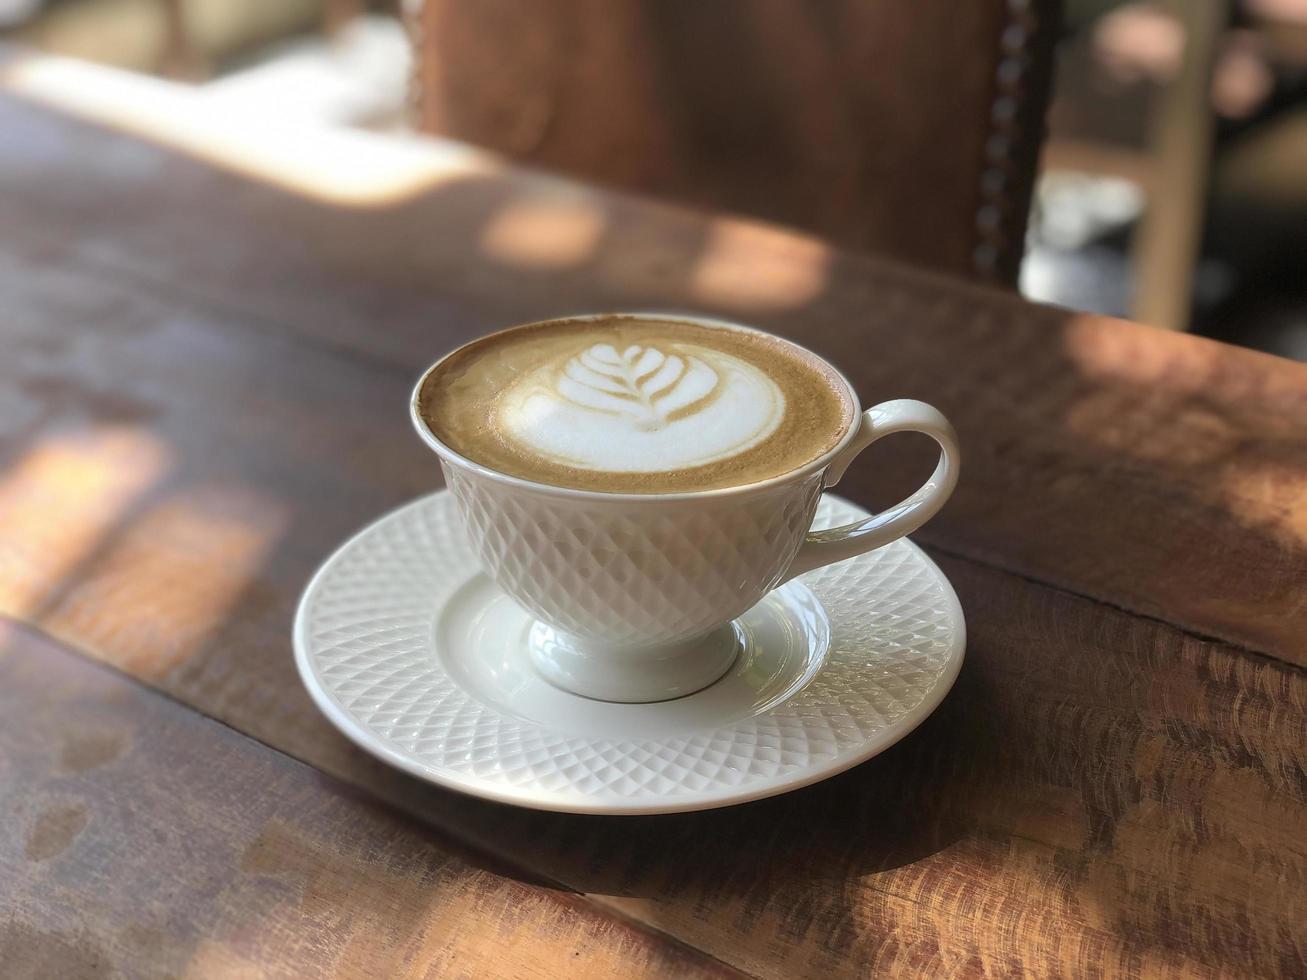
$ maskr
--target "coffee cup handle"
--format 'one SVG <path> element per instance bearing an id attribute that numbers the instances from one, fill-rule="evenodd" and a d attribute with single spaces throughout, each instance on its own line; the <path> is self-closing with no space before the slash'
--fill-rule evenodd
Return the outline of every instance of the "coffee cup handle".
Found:
<path id="1" fill-rule="evenodd" d="M 836 484 L 855 457 L 874 442 L 889 434 L 908 431 L 926 433 L 940 445 L 940 459 L 932 475 L 917 491 L 893 507 L 859 522 L 825 530 L 808 532 L 782 581 L 786 581 L 809 570 L 860 555 L 885 545 L 919 528 L 940 510 L 955 488 L 961 463 L 955 430 L 943 414 L 927 403 L 910 399 L 899 399 L 882 403 L 866 410 L 862 415 L 857 433 L 846 448 L 835 458 L 827 470 L 825 488 Z"/>

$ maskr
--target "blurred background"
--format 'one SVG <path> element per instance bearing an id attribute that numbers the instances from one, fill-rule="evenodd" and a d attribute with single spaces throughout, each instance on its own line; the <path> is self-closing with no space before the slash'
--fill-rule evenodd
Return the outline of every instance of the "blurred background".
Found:
<path id="1" fill-rule="evenodd" d="M 1051 35 L 1053 82 L 1035 186 L 1012 195 L 1023 210 L 1024 257 L 1008 279 L 1030 298 L 1193 332 L 1307 361 L 1307 0 L 1175 0 L 1155 3 L 1114 0 L 1068 0 L 1037 26 Z M 544 123 L 530 117 L 532 41 L 537 6 L 343 0 L 0 0 L 0 39 L 17 49 L 123 70 L 142 81 L 103 98 L 183 97 L 208 117 L 256 118 L 270 125 L 352 127 L 386 133 L 443 132 L 510 153 Z M 759 186 L 753 207 L 746 190 L 726 194 L 706 184 L 669 195 L 810 228 L 856 248 L 835 219 L 804 221 L 768 203 L 776 189 Z M 458 60 L 461 74 L 444 74 L 442 96 L 461 91 L 450 79 L 469 79 L 480 114 L 432 110 L 430 61 Z M 539 154 L 532 162 L 639 190 L 663 190 L 649 174 L 582 161 L 574 168 Z M 1027 45 L 1021 16 L 1057 5 L 1012 1 L 1002 43 L 1017 52 Z M 79 75 L 60 59 L 61 71 L 45 76 L 80 100 L 107 75 Z M 999 62 L 999 83 L 1009 69 L 1016 85 L 1030 65 L 1019 59 Z M 755 9 L 735 2 L 715 9 L 748 18 Z M 1002 265 L 1002 258 L 977 254 L 974 265 Z M 910 240 L 896 257 L 914 260 Z M 511 119 L 496 109 L 511 103 Z"/>

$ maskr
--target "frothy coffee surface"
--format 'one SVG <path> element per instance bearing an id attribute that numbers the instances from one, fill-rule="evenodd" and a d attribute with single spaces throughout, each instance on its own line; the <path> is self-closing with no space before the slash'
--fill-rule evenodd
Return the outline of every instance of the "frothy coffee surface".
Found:
<path id="1" fill-rule="evenodd" d="M 560 486 L 616 492 L 677 492 L 743 485 L 786 473 L 820 456 L 837 443 L 851 422 L 852 408 L 840 381 L 816 359 L 784 342 L 762 335 L 671 320 L 616 318 L 590 321 L 558 321 L 519 328 L 482 339 L 452 355 L 426 379 L 420 394 L 419 410 L 435 435 L 460 454 L 503 473 Z"/>

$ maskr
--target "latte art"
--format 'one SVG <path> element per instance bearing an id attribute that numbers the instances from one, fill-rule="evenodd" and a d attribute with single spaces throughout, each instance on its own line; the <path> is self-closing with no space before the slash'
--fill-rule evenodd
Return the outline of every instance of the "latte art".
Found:
<path id="1" fill-rule="evenodd" d="M 563 365 L 545 364 L 508 389 L 500 399 L 496 418 L 504 433 L 529 450 L 563 464 L 586 469 L 636 473 L 682 469 L 714 463 L 747 450 L 774 433 L 784 415 L 785 399 L 780 389 L 758 368 L 723 352 L 686 344 L 654 346 L 629 345 L 620 351 L 609 343 L 596 343 L 567 358 Z"/>
<path id="2" fill-rule="evenodd" d="M 637 428 L 652 431 L 669 422 L 674 414 L 709 396 L 719 387 L 720 375 L 695 355 L 666 354 L 656 348 L 631 345 L 619 354 L 611 344 L 596 344 L 569 360 L 554 388 L 562 398 L 578 406 L 629 418 Z"/>
<path id="3" fill-rule="evenodd" d="M 625 493 L 687 492 L 745 485 L 790 472 L 833 448 L 852 425 L 854 401 L 843 381 L 813 354 L 764 333 L 671 318 L 635 315 L 566 319 L 526 325 L 476 340 L 435 365 L 420 385 L 416 409 L 433 435 L 458 454 L 507 475 L 558 486 Z"/>

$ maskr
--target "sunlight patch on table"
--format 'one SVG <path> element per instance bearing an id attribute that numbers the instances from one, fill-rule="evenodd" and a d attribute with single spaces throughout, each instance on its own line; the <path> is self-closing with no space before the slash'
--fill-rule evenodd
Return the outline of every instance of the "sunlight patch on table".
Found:
<path id="1" fill-rule="evenodd" d="M 288 515 L 282 503 L 242 485 L 202 484 L 171 493 L 143 511 L 39 622 L 54 635 L 73 638 L 101 658 L 138 677 L 158 679 L 186 662 L 220 631 L 264 567 L 265 562 L 287 527 Z"/>
<path id="2" fill-rule="evenodd" d="M 816 299 L 826 288 L 831 257 L 831 248 L 817 241 L 800 235 L 737 219 L 720 219 L 713 222 L 692 274 L 690 293 L 697 300 L 755 312 L 781 311 L 798 308 Z"/>
<path id="3" fill-rule="evenodd" d="M 1307 546 L 1307 493 L 1303 489 L 1303 475 L 1307 468 L 1307 450 L 1300 446 L 1291 419 L 1256 407 L 1275 394 L 1265 386 L 1277 383 L 1277 374 L 1231 373 L 1229 350 L 1219 345 L 1103 317 L 1084 315 L 1071 318 L 1064 331 L 1064 351 L 1080 373 L 1094 382 L 1064 410 L 1063 423 L 1071 436 L 1119 457 L 1121 465 L 1150 466 L 1184 475 L 1179 484 L 1190 498 L 1225 512 L 1241 526 L 1267 534 L 1293 550 Z M 1230 388 L 1232 378 L 1241 378 L 1244 398 Z"/>
<path id="4" fill-rule="evenodd" d="M 602 209 L 593 201 L 579 193 L 561 190 L 554 193 L 540 193 L 510 201 L 493 214 L 483 229 L 480 240 L 482 252 L 489 258 L 510 265 L 531 269 L 560 269 L 579 266 L 593 257 L 604 231 L 605 221 Z"/>
<path id="5" fill-rule="evenodd" d="M 1191 338 L 1151 328 L 1141 330 L 1138 324 L 1090 314 L 1071 316 L 1064 328 L 1064 348 L 1068 357 L 1080 373 L 1092 379 L 1164 386 L 1166 391 L 1177 394 L 1199 391 L 1205 388 L 1219 349 L 1193 343 Z"/>
<path id="6" fill-rule="evenodd" d="M 136 502 L 163 478 L 172 465 L 172 451 L 146 430 L 125 426 L 100 426 L 85 430 L 43 436 L 0 475 L 0 610 L 21 619 L 35 612 L 66 584 L 68 578 L 105 540 Z"/>
<path id="7" fill-rule="evenodd" d="M 1303 490 L 1302 469 L 1285 466 L 1278 466 L 1268 462 L 1228 468 L 1223 474 L 1219 489 L 1232 513 L 1240 514 L 1242 522 L 1274 533 L 1277 538 L 1298 548 L 1307 547 L 1307 491 Z M 1307 595 L 1299 593 L 1295 602 L 1307 602 Z"/>
<path id="8" fill-rule="evenodd" d="M 386 135 L 314 123 L 287 122 L 272 103 L 264 114 L 253 113 L 248 105 L 233 106 L 194 87 L 63 58 L 36 55 L 20 57 L 0 70 L 0 88 L 33 101 L 185 153 L 213 165 L 312 199 L 340 206 L 366 208 L 393 205 L 452 181 L 496 171 L 500 165 L 490 156 L 468 146 L 438 139 Z"/>
<path id="9" fill-rule="evenodd" d="M 200 941 L 186 966 L 183 976 L 192 978 L 221 977 L 225 980 L 262 980 L 269 975 L 268 961 L 255 961 L 244 956 L 230 945 L 217 939 L 206 938 Z M 242 937 L 253 944 L 252 940 L 264 939 L 252 927 L 247 930 L 255 935 Z"/>

